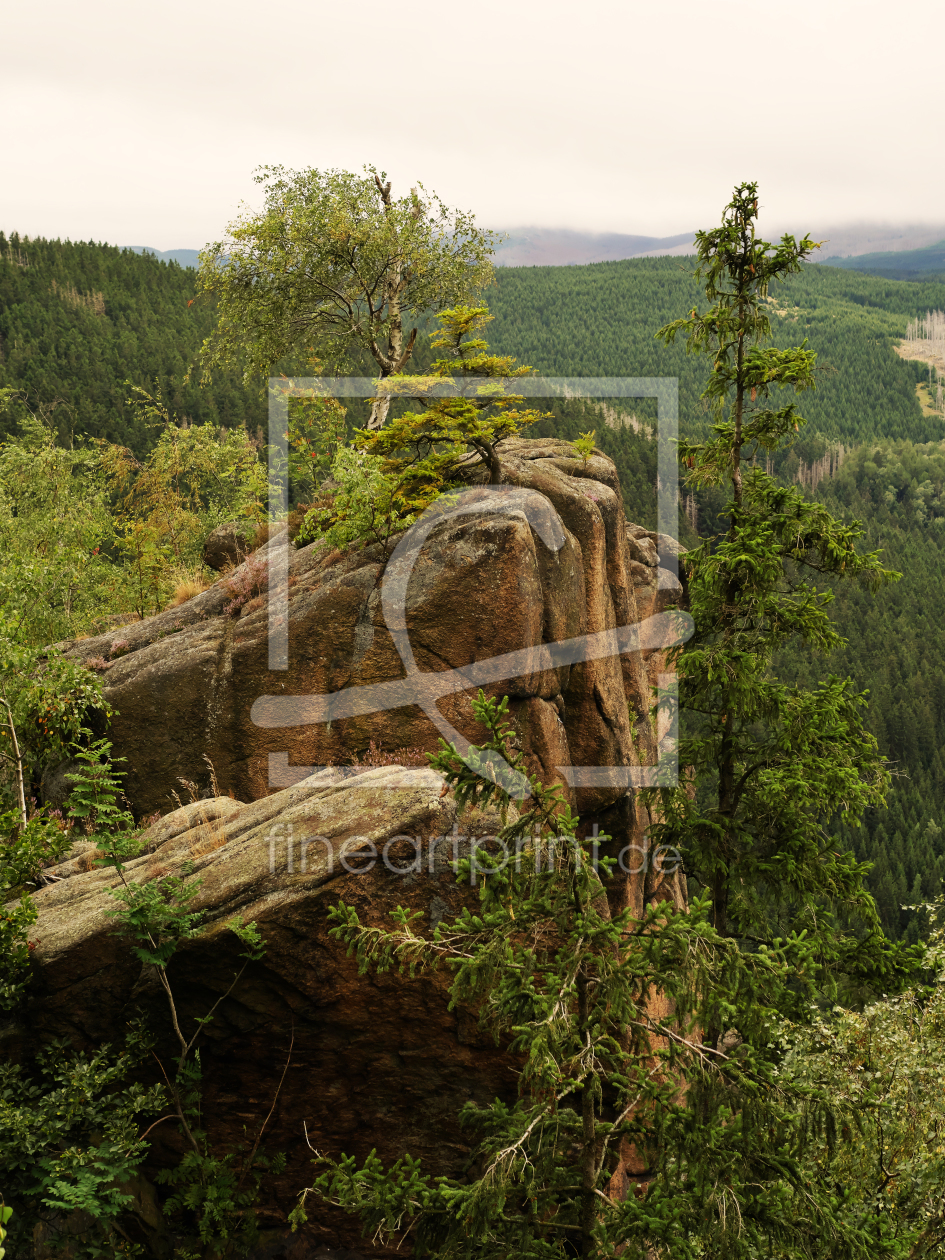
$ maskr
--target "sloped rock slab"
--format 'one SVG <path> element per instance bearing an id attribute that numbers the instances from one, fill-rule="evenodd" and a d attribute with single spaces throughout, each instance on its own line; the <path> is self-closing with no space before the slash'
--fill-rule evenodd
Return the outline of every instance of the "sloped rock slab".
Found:
<path id="1" fill-rule="evenodd" d="M 144 835 L 148 851 L 128 865 L 127 879 L 140 883 L 190 868 L 201 883 L 195 905 L 206 912 L 204 930 L 175 955 L 169 973 L 185 1031 L 224 993 L 241 965 L 239 942 L 226 925 L 236 915 L 256 922 L 267 943 L 266 958 L 250 965 L 207 1029 L 201 1053 L 206 1087 L 204 1110 L 212 1140 L 224 1147 L 252 1141 L 276 1100 L 262 1145 L 288 1153 L 286 1173 L 266 1185 L 261 1222 L 276 1231 L 273 1256 L 313 1255 L 318 1247 L 382 1255 L 361 1241 L 355 1221 L 340 1213 L 321 1212 L 302 1236 L 284 1235 L 286 1216 L 311 1174 L 311 1149 L 364 1157 L 373 1148 L 391 1162 L 408 1150 L 438 1172 L 459 1172 L 469 1149 L 455 1118 L 465 1102 L 515 1094 L 513 1067 L 468 1011 L 448 1010 L 447 975 L 435 973 L 413 980 L 370 972 L 363 976 L 330 932 L 329 908 L 344 899 L 366 923 L 386 923 L 398 903 L 421 911 L 425 924 L 456 912 L 476 892 L 458 885 L 450 861 L 460 851 L 454 805 L 439 776 L 428 769 L 384 767 L 349 775 L 331 769 L 248 806 L 225 797 L 196 802 L 161 819 Z M 107 868 L 83 871 L 66 862 L 55 872 L 64 878 L 38 892 L 32 993 L 21 1027 L 7 1032 L 6 1052 L 28 1056 L 36 1043 L 63 1035 L 79 1046 L 121 1042 L 128 1019 L 140 1012 L 159 1034 L 157 1055 L 169 1070 L 175 1051 L 164 994 L 115 925 L 115 873 Z M 146 1177 L 182 1154 L 174 1124 L 156 1127 Z M 143 1078 L 161 1080 L 157 1064 L 145 1064 Z"/>

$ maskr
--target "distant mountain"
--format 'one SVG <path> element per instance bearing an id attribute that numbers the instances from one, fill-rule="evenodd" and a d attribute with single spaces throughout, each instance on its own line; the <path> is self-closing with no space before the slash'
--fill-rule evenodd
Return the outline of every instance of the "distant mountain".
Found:
<path id="1" fill-rule="evenodd" d="M 136 253 L 148 253 L 165 262 L 174 261 L 183 267 L 197 267 L 199 251 L 194 249 L 180 249 L 164 251 L 160 251 L 147 246 L 140 246 L 136 245 L 123 247 L 131 250 Z"/>
<path id="2" fill-rule="evenodd" d="M 866 223 L 831 229 L 811 229 L 812 237 L 826 241 L 823 249 L 814 255 L 814 261 L 896 279 L 910 279 L 945 273 L 945 226 L 870 224 Z M 685 233 L 664 237 L 616 233 L 592 233 L 575 230 L 528 227 L 510 229 L 494 255 L 498 266 L 537 266 L 578 265 L 645 257 L 693 254 L 694 233 Z M 197 267 L 199 250 L 191 249 L 160 250 L 138 245 L 125 247 L 137 253 L 148 253 L 163 261 L 174 261 L 183 267 Z M 770 229 L 762 225 L 769 238 L 777 238 L 784 228 Z"/>
<path id="3" fill-rule="evenodd" d="M 568 265 L 621 260 L 634 257 L 692 252 L 693 233 L 685 233 L 665 238 L 613 233 L 595 234 L 562 229 L 518 228 L 510 231 L 507 238 L 496 250 L 495 261 L 499 266 L 544 265 Z M 160 251 L 151 246 L 125 246 L 136 253 L 148 253 L 163 261 L 175 261 L 183 267 L 197 267 L 199 250 L 183 249 Z"/>
<path id="4" fill-rule="evenodd" d="M 919 249 L 877 252 L 844 257 L 828 257 L 822 260 L 825 264 L 890 279 L 907 280 L 925 280 L 935 276 L 945 277 L 945 238 L 933 244 Z"/>
<path id="5" fill-rule="evenodd" d="M 945 238 L 945 222 L 918 224 L 900 224 L 860 222 L 838 226 L 819 226 L 815 228 L 806 223 L 799 226 L 815 239 L 823 242 L 823 247 L 813 255 L 815 261 L 832 263 L 834 259 L 880 253 L 897 253 L 925 249 Z M 776 236 L 786 229 L 780 227 L 777 233 L 767 232 L 767 225 L 762 223 L 762 235 Z M 786 230 L 798 232 L 798 224 Z"/>
<path id="6" fill-rule="evenodd" d="M 508 229 L 508 237 L 496 250 L 496 263 L 502 266 L 568 265 L 616 261 L 639 257 L 690 254 L 694 252 L 694 232 L 667 237 L 655 237 L 615 233 L 592 233 L 573 230 L 526 227 Z M 809 223 L 788 226 L 763 222 L 759 225 L 762 236 L 777 240 L 785 230 L 802 236 L 807 230 L 814 239 L 824 241 L 824 247 L 813 255 L 813 261 L 872 271 L 872 262 L 863 267 L 852 259 L 888 253 L 896 255 L 895 268 L 924 274 L 944 271 L 940 264 L 929 266 L 921 259 L 912 260 L 911 255 L 940 247 L 945 234 L 945 224 L 898 224 L 865 222 L 812 228 Z M 874 274 L 893 275 L 880 261 Z"/>
<path id="7" fill-rule="evenodd" d="M 694 234 L 690 232 L 664 238 L 614 233 L 597 234 L 563 229 L 527 228 L 510 229 L 507 238 L 496 249 L 495 262 L 501 266 L 536 266 L 585 264 L 672 253 L 681 254 L 692 252 Z"/>
<path id="8" fill-rule="evenodd" d="M 825 241 L 823 249 L 814 254 L 813 261 L 896 278 L 945 273 L 940 254 L 945 244 L 945 225 L 864 223 L 813 229 L 803 226 L 816 239 Z M 494 258 L 498 266 L 531 266 L 576 265 L 664 255 L 684 255 L 694 253 L 694 233 L 690 232 L 664 237 L 617 233 L 595 233 L 560 228 L 520 227 L 508 229 L 506 238 L 498 247 Z M 163 261 L 174 261 L 183 267 L 198 266 L 198 249 L 161 250 L 138 245 L 126 247 L 137 253 L 149 253 Z M 797 227 L 770 227 L 764 222 L 760 231 L 770 239 L 777 239 L 784 230 L 800 231 Z"/>

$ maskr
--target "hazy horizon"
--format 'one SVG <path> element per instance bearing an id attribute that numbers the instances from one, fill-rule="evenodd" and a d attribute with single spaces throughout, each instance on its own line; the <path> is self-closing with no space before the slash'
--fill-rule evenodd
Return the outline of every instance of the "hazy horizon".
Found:
<path id="1" fill-rule="evenodd" d="M 683 256 L 692 252 L 692 232 L 665 237 L 646 236 L 642 234 L 584 232 L 570 227 L 558 228 L 522 225 L 506 229 L 496 229 L 507 238 L 497 248 L 496 261 L 501 266 L 532 265 L 572 265 L 653 256 Z M 945 223 L 925 224 L 865 223 L 861 222 L 824 227 L 788 228 L 760 223 L 760 232 L 776 239 L 784 230 L 807 231 L 825 243 L 814 257 L 815 261 L 877 253 L 893 253 L 922 248 L 945 240 Z M 104 241 L 111 244 L 140 251 L 147 250 L 166 260 L 172 258 L 184 265 L 196 265 L 196 254 L 204 245 L 157 246 L 150 242 Z"/>

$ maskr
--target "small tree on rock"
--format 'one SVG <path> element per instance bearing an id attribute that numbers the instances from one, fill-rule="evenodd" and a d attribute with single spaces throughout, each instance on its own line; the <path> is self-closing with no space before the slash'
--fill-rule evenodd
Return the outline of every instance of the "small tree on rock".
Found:
<path id="1" fill-rule="evenodd" d="M 506 383 L 532 374 L 532 368 L 516 365 L 513 357 L 489 355 L 486 341 L 474 335 L 491 319 L 485 307 L 463 307 L 440 312 L 441 330 L 432 338 L 432 346 L 446 348 L 447 357 L 435 361 L 431 375 L 394 374 L 382 383 L 385 398 L 407 398 L 419 408 L 389 421 L 383 429 L 357 431 L 352 449 L 338 449 L 331 470 L 334 488 L 328 503 L 319 504 L 307 514 L 299 537 L 303 540 L 321 537 L 328 543 L 342 546 L 360 537 L 386 544 L 392 533 L 407 527 L 445 491 L 481 468 L 492 485 L 503 482 L 500 445 L 542 417 L 539 411 L 523 407 L 523 397 L 507 392 Z"/>
<path id="2" fill-rule="evenodd" d="M 440 330 L 432 339 L 432 347 L 446 350 L 446 356 L 435 361 L 428 376 L 395 375 L 384 381 L 384 392 L 393 397 L 408 397 L 423 408 L 392 421 L 381 433 L 365 435 L 362 442 L 364 449 L 387 458 L 390 469 L 419 483 L 440 487 L 456 477 L 462 465 L 477 462 L 486 468 L 490 484 L 500 484 L 503 479 L 499 446 L 542 417 L 537 410 L 524 408 L 522 396 L 507 393 L 505 383 L 533 375 L 533 368 L 516 364 L 512 356 L 489 355 L 487 341 L 475 335 L 493 318 L 485 306 L 462 306 L 439 313 Z"/>

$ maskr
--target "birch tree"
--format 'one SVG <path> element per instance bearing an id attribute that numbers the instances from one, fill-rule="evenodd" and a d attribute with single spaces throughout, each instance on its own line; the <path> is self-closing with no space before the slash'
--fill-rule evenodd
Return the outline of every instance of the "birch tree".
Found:
<path id="1" fill-rule="evenodd" d="M 354 355 L 368 353 L 381 379 L 404 370 L 414 352 L 421 315 L 469 302 L 492 278 L 493 234 L 476 227 L 473 215 L 452 209 L 419 185 L 397 199 L 386 174 L 369 165 L 362 176 L 341 170 L 262 168 L 256 178 L 265 188 L 265 205 L 259 213 L 248 212 L 229 226 L 226 238 L 211 245 L 200 255 L 199 291 L 218 302 L 219 322 L 200 352 L 204 371 L 235 362 L 242 364 L 247 379 L 269 375 L 279 361 L 298 354 L 318 359 L 329 374 L 350 368 Z M 389 396 L 378 395 L 373 405 L 369 427 L 381 428 L 389 407 Z"/>

